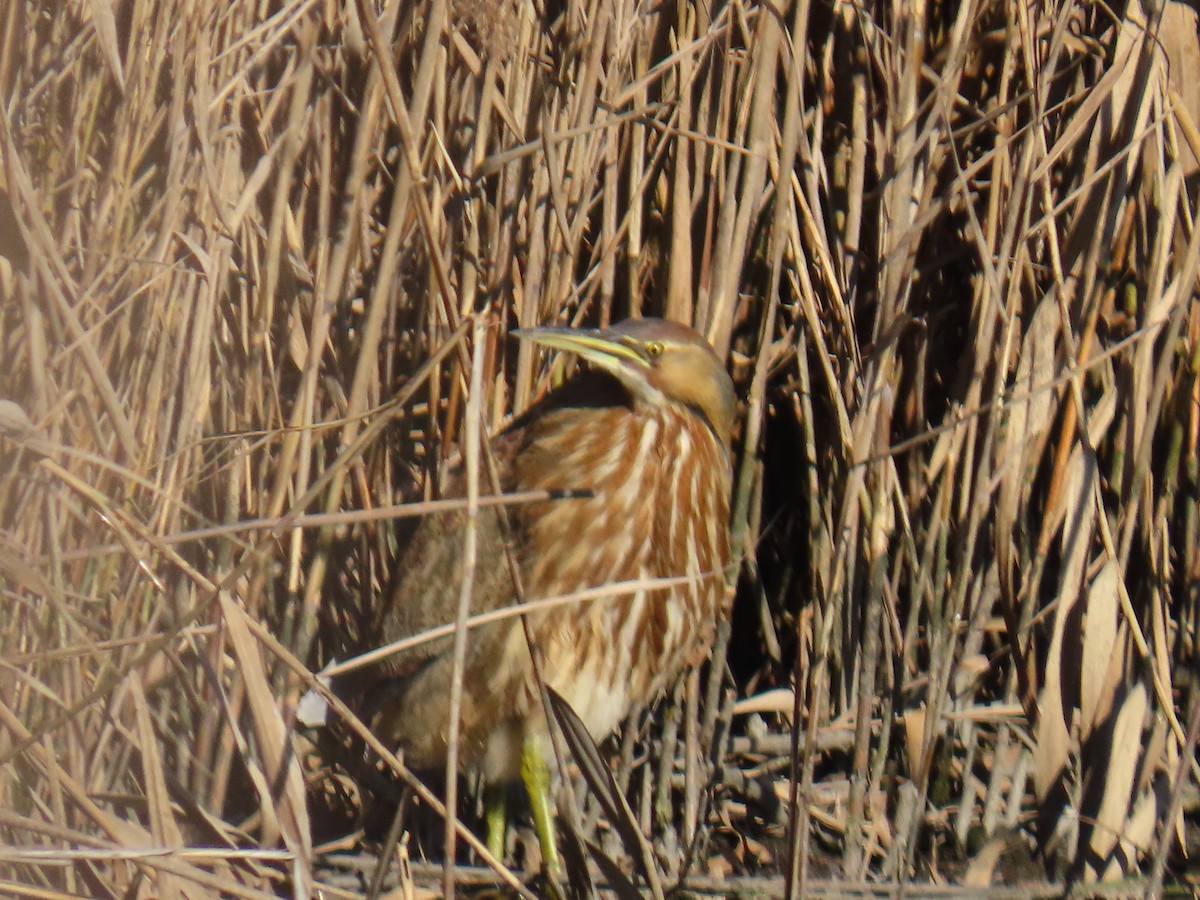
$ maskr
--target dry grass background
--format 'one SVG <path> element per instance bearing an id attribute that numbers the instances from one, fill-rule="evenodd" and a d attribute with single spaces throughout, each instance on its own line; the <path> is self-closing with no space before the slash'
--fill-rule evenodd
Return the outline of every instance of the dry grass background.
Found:
<path id="1" fill-rule="evenodd" d="M 0 756 L 0 890 L 23 896 L 251 897 L 313 890 L 315 845 L 360 795 L 293 730 L 293 705 L 316 668 L 362 643 L 406 526 L 391 513 L 363 522 L 343 513 L 432 496 L 470 407 L 495 431 L 552 377 L 530 350 L 505 339 L 511 326 L 659 314 L 694 322 L 728 360 L 741 397 L 735 527 L 744 555 L 731 638 L 719 646 L 712 677 L 694 676 L 653 723 L 642 717 L 614 745 L 619 778 L 667 876 L 781 876 L 798 893 L 811 878 L 992 882 L 1015 847 L 1039 846 L 1032 879 L 1094 881 L 1141 871 L 1150 886 L 1178 868 L 1195 795 L 1198 433 L 1197 12 L 1186 3 L 715 3 L 609 0 L 347 3 L 324 0 L 28 0 L 0 9 L 0 161 L 13 220 L 0 222 Z M 614 853 L 612 834 L 585 804 L 584 826 Z M 465 396 L 472 357 L 484 366 L 484 396 Z"/>

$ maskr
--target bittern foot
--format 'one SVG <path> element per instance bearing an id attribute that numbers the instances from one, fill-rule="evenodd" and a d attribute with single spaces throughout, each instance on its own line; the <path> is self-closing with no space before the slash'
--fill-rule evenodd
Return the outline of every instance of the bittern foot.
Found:
<path id="1" fill-rule="evenodd" d="M 567 900 L 568 896 L 564 889 L 561 881 L 544 870 L 528 883 L 528 887 L 537 897 L 549 900 Z"/>
<path id="2" fill-rule="evenodd" d="M 528 795 L 535 831 L 537 835 L 542 856 L 543 867 L 552 880 L 556 881 L 562 876 L 562 866 L 556 840 L 554 816 L 550 800 L 550 774 L 548 766 L 539 749 L 535 737 L 526 736 L 522 751 L 521 774 Z"/>
<path id="3" fill-rule="evenodd" d="M 507 786 L 503 783 L 492 783 L 485 786 L 484 793 L 486 836 L 487 849 L 497 860 L 504 861 L 507 847 Z"/>

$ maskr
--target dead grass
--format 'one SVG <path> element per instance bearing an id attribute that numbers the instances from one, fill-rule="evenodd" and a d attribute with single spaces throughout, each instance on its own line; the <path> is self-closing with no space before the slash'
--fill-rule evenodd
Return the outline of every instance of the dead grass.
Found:
<path id="1" fill-rule="evenodd" d="M 993 882 L 1001 845 L 1038 843 L 1040 880 L 1178 874 L 1177 844 L 1195 796 L 1198 454 L 1197 174 L 1196 13 L 1188 5 L 987 2 L 875 5 L 580 2 L 388 3 L 101 0 L 65 5 L 34 0 L 0 10 L 0 187 L 15 216 L 0 221 L 0 568 L 0 890 L 55 896 L 251 897 L 313 890 L 314 833 L 328 837 L 331 806 L 354 813 L 341 777 L 293 730 L 293 706 L 317 667 L 368 642 L 381 586 L 404 538 L 404 520 L 301 519 L 429 496 L 462 436 L 472 358 L 483 366 L 472 402 L 492 433 L 549 378 L 529 348 L 505 339 L 515 325 L 663 314 L 695 323 L 729 361 L 742 399 L 734 523 L 744 556 L 735 618 L 706 677 L 694 676 L 654 719 L 635 722 L 615 744 L 616 774 L 666 876 L 780 874 L 797 894 L 812 876 Z M 614 854 L 613 835 L 585 802 L 582 823 Z M 385 767 L 437 803 L 392 757 Z"/>

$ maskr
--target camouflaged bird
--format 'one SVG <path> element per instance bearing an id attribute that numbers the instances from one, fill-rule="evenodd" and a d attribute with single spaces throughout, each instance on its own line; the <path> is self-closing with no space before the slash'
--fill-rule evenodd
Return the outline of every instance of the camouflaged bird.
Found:
<path id="1" fill-rule="evenodd" d="M 735 397 L 731 380 L 704 339 L 685 326 L 662 320 L 628 320 L 603 331 L 543 327 L 516 332 L 523 339 L 576 354 L 590 365 L 517 419 L 490 444 L 504 492 L 568 492 L 565 498 L 480 510 L 477 520 L 478 560 L 472 596 L 471 614 L 512 606 L 519 601 L 504 549 L 509 541 L 527 602 L 613 585 L 613 592 L 528 613 L 530 633 L 540 652 L 545 682 L 568 702 L 597 741 L 607 737 L 632 710 L 648 702 L 706 657 L 718 617 L 726 615 L 726 575 L 730 562 L 729 505 Z M 470 631 L 461 711 L 460 764 L 481 770 L 487 783 L 502 783 L 523 776 L 535 806 L 546 803 L 545 762 L 553 753 L 521 619 L 515 615 Z M 444 638 L 390 658 L 369 705 L 376 735 L 403 751 L 407 764 L 420 769 L 445 765 L 453 642 Z M 458 603 L 466 517 L 462 511 L 423 519 L 401 562 L 385 616 L 384 639 L 390 642 L 454 622 Z M 683 578 L 668 587 L 622 589 L 619 583 Z M 548 866 L 558 866 L 553 837 L 538 828 Z M 446 496 L 466 494 L 460 475 Z M 488 833 L 493 850 L 502 849 L 502 836 Z"/>

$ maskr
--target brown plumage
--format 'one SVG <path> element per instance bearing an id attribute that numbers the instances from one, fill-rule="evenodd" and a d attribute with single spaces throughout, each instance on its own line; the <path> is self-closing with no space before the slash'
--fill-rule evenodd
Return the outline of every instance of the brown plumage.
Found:
<path id="1" fill-rule="evenodd" d="M 546 682 L 568 701 L 597 740 L 605 738 L 634 707 L 653 698 L 706 653 L 723 604 L 729 556 L 730 437 L 734 414 L 733 384 L 702 337 L 680 325 L 660 320 L 629 320 L 602 332 L 538 328 L 518 334 L 537 343 L 578 353 L 591 365 L 518 419 L 491 443 L 505 492 L 576 489 L 588 496 L 512 506 L 504 513 L 527 600 L 547 598 L 624 581 L 692 575 L 692 581 L 672 587 L 623 593 L 556 607 L 528 615 L 531 632 L 541 652 Z M 523 742 L 532 737 L 546 759 L 551 749 L 520 619 L 514 617 L 471 631 L 466 661 L 461 727 L 461 763 L 481 769 L 489 781 L 513 778 L 520 769 Z M 423 768 L 442 765 L 446 752 L 452 643 L 443 639 L 390 661 L 391 680 L 373 697 L 374 727 L 381 738 L 403 749 L 410 764 Z M 388 642 L 454 621 L 461 572 L 464 515 L 453 514 L 425 519 L 404 555 L 384 625 Z M 477 521 L 479 552 L 471 613 L 514 605 L 516 599 L 504 552 L 505 528 L 496 509 L 483 508 Z M 447 495 L 466 493 L 456 482 Z"/>

